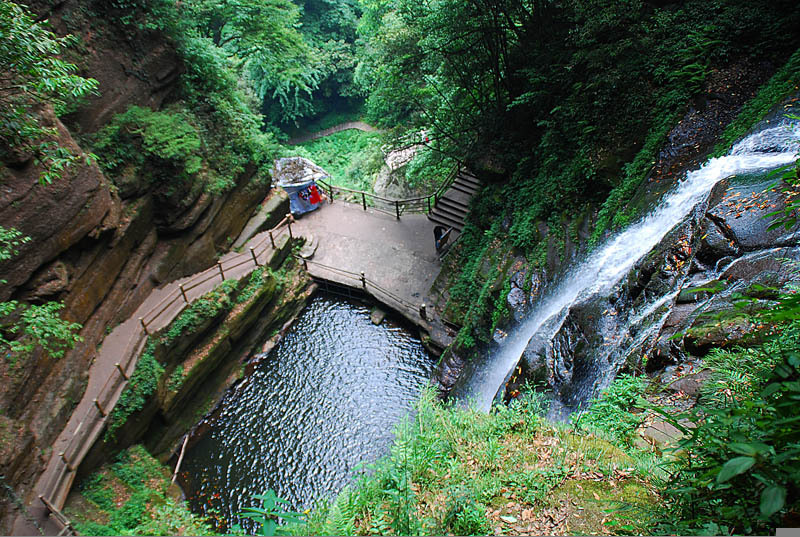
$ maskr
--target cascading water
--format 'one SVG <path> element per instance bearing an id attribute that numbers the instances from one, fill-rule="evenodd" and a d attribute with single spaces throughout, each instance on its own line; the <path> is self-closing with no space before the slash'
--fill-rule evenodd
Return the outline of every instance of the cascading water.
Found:
<path id="1" fill-rule="evenodd" d="M 608 296 L 639 260 L 649 252 L 706 197 L 717 182 L 734 175 L 774 168 L 793 162 L 797 157 L 797 140 L 800 135 L 800 124 L 785 122 L 749 136 L 736 145 L 727 156 L 711 159 L 700 169 L 688 173 L 685 179 L 675 186 L 650 213 L 601 245 L 585 260 L 574 267 L 544 296 L 518 328 L 506 338 L 501 347 L 476 368 L 462 393 L 478 408 L 487 411 L 527 349 L 548 349 L 551 354 L 555 345 L 560 352 L 572 353 L 579 344 L 560 333 L 571 309 Z M 583 384 L 572 391 L 565 401 L 556 399 L 551 415 L 562 416 L 590 398 L 596 390 L 610 383 L 627 355 L 650 333 L 643 323 L 646 318 L 656 316 L 662 319 L 666 315 L 662 311 L 675 295 L 670 291 L 641 304 L 633 311 L 598 311 L 598 316 L 607 318 L 593 320 L 599 332 L 580 344 L 589 343 L 592 365 L 582 364 Z M 610 323 L 609 315 L 618 316 Z M 573 377 L 571 369 L 565 376 Z"/>

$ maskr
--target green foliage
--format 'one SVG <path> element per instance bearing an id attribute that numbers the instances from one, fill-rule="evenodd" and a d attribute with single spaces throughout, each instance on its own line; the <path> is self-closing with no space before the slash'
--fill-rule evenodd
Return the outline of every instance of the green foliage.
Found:
<path id="1" fill-rule="evenodd" d="M 78 323 L 73 323 L 61 319 L 58 313 L 65 306 L 61 303 L 55 302 L 48 302 L 41 305 L 25 304 L 14 300 L 0 303 L 0 335 L 0 349 L 5 348 L 8 352 L 7 357 L 14 363 L 17 356 L 31 353 L 39 345 L 54 358 L 61 358 L 67 350 L 72 349 L 76 343 L 83 340 L 78 333 L 82 326 Z"/>
<path id="2" fill-rule="evenodd" d="M 78 334 L 82 326 L 78 323 L 72 323 L 61 319 L 58 313 L 63 307 L 62 303 L 50 302 L 40 305 L 26 304 L 13 300 L 0 303 L 0 350 L 5 349 L 9 360 L 15 364 L 17 355 L 28 355 L 38 344 L 55 359 L 61 358 L 68 349 L 74 348 L 74 344 L 83 340 Z M 18 247 L 30 241 L 30 239 L 14 228 L 6 228 L 0 225 L 0 262 L 9 260 L 16 256 Z"/>
<path id="3" fill-rule="evenodd" d="M 224 281 L 207 293 L 190 304 L 170 325 L 159 339 L 159 343 L 164 346 L 168 346 L 182 335 L 194 333 L 203 322 L 216 317 L 222 312 L 230 309 L 233 304 L 233 296 L 238 287 L 238 280 L 231 279 Z"/>
<path id="4" fill-rule="evenodd" d="M 85 519 L 86 513 L 68 513 L 82 535 L 214 535 L 210 526 L 190 512 L 184 503 L 175 500 L 166 493 L 170 483 L 162 466 L 140 446 L 134 446 L 120 454 L 110 468 L 105 467 L 87 478 L 80 485 L 81 495 L 100 509 L 107 519 L 106 523 Z"/>
<path id="5" fill-rule="evenodd" d="M 150 159 L 150 166 L 157 165 L 159 160 L 173 161 L 180 172 L 179 178 L 186 178 L 199 172 L 202 164 L 201 151 L 201 138 L 189 115 L 184 111 L 156 111 L 132 105 L 126 112 L 119 114 L 99 132 L 94 147 L 104 155 L 101 162 L 105 170 L 118 173 L 124 164 L 134 163 L 141 168 Z"/>
<path id="6" fill-rule="evenodd" d="M 300 154 L 307 157 L 331 174 L 332 181 L 336 185 L 356 190 L 371 191 L 375 176 L 383 164 L 383 156 L 380 150 L 382 139 L 380 134 L 360 131 L 355 129 L 349 129 L 303 144 Z"/>
<path id="7" fill-rule="evenodd" d="M 256 269 L 252 272 L 246 285 L 239 293 L 236 298 L 236 303 L 244 303 L 251 299 L 265 283 L 274 279 L 278 280 L 278 284 L 280 285 L 283 279 L 268 267 L 261 267 Z"/>
<path id="8" fill-rule="evenodd" d="M 177 391 L 182 386 L 184 379 L 184 370 L 183 365 L 178 365 L 170 376 L 167 386 L 169 391 Z"/>
<path id="9" fill-rule="evenodd" d="M 18 230 L 14 228 L 6 228 L 0 225 L 0 262 L 6 261 L 13 258 L 18 253 L 17 248 L 30 241 L 30 237 L 27 237 Z"/>
<path id="10" fill-rule="evenodd" d="M 108 419 L 105 437 L 106 442 L 113 440 L 115 431 L 123 425 L 132 414 L 144 408 L 151 395 L 156 391 L 161 377 L 164 373 L 164 367 L 155 359 L 155 344 L 150 340 L 146 345 L 144 351 L 137 361 L 135 369 Z"/>
<path id="11" fill-rule="evenodd" d="M 423 146 L 417 152 L 412 160 L 406 165 L 405 172 L 405 183 L 411 188 L 423 192 L 434 192 L 452 172 L 457 162 L 442 152 L 427 146 Z"/>
<path id="12" fill-rule="evenodd" d="M 5 0 L 1 0 L 0 6 L 0 111 L 0 159 L 6 160 L 12 150 L 33 151 L 36 162 L 43 167 L 40 177 L 40 183 L 47 184 L 58 178 L 66 167 L 84 158 L 46 139 L 56 135 L 56 129 L 42 126 L 35 108 L 44 103 L 51 103 L 57 113 L 64 112 L 68 105 L 97 90 L 97 81 L 76 75 L 77 67 L 57 57 L 75 40 L 70 36 L 59 38 L 47 29 L 44 22 L 35 22 L 27 8 Z"/>
<path id="13" fill-rule="evenodd" d="M 201 35 L 209 40 L 233 61 L 244 79 L 248 80 L 258 96 L 264 102 L 275 101 L 279 112 L 276 118 L 285 121 L 294 119 L 309 112 L 311 93 L 318 85 L 320 74 L 311 50 L 297 29 L 300 13 L 298 7 L 288 0 L 193 0 L 187 3 L 192 19 Z"/>
<path id="14" fill-rule="evenodd" d="M 280 521 L 289 524 L 297 524 L 301 522 L 303 518 L 303 514 L 298 512 L 287 511 L 288 502 L 278 497 L 273 490 L 269 490 L 264 494 L 258 495 L 254 495 L 252 499 L 260 501 L 262 505 L 259 507 L 248 507 L 239 515 L 243 518 L 251 519 L 259 525 L 259 529 L 256 535 L 262 535 L 267 536 L 288 534 L 284 528 L 279 526 Z"/>
<path id="15" fill-rule="evenodd" d="M 454 535 L 488 535 L 492 533 L 492 529 L 486 515 L 486 506 L 478 502 L 471 496 L 469 491 L 460 491 L 455 493 L 448 506 L 448 510 L 443 521 L 445 525 L 451 528 Z"/>
<path id="16" fill-rule="evenodd" d="M 723 363 L 707 392 L 717 396 L 704 398 L 705 406 L 670 419 L 686 419 L 699 425 L 691 431 L 674 422 L 686 435 L 677 448 L 683 455 L 684 463 L 674 475 L 667 490 L 671 517 L 661 525 L 663 530 L 694 533 L 712 520 L 719 525 L 719 531 L 750 534 L 767 532 L 780 525 L 781 514 L 798 507 L 800 495 L 796 485 L 800 479 L 800 430 L 797 426 L 800 416 L 796 408 L 800 397 L 800 323 L 795 321 L 785 326 L 777 337 L 754 350 L 734 350 L 714 356 L 715 365 Z M 745 369 L 748 363 L 757 368 L 752 372 Z M 746 379 L 740 376 L 739 371 L 745 371 Z M 731 378 L 734 382 L 724 382 L 725 377 Z"/>
<path id="17" fill-rule="evenodd" d="M 114 508 L 113 497 L 113 490 L 106 483 L 102 475 L 98 474 L 94 474 L 83 481 L 80 485 L 81 494 L 88 500 L 101 509 L 109 510 Z"/>
<path id="18" fill-rule="evenodd" d="M 770 230 L 782 227 L 787 231 L 797 226 L 800 213 L 800 158 L 794 163 L 781 168 L 776 172 L 781 176 L 781 180 L 774 188 L 779 188 L 786 201 L 785 206 L 780 210 L 772 212 L 765 217 L 773 219 L 768 228 Z M 789 119 L 800 120 L 800 117 L 793 115 L 789 115 Z M 800 145 L 800 139 L 796 142 Z"/>
<path id="19" fill-rule="evenodd" d="M 581 427 L 626 445 L 630 445 L 635 437 L 637 428 L 644 421 L 645 413 L 638 414 L 631 412 L 638 408 L 642 408 L 642 397 L 647 384 L 646 379 L 629 375 L 621 375 L 614 380 L 611 385 L 589 403 L 588 409 L 578 415 L 573 415 L 572 421 Z"/>

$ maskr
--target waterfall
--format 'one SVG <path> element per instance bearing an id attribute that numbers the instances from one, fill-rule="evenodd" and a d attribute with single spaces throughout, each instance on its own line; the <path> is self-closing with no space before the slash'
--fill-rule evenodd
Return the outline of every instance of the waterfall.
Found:
<path id="1" fill-rule="evenodd" d="M 478 365 L 466 385 L 465 393 L 477 408 L 487 411 L 530 343 L 551 344 L 572 305 L 594 297 L 608 296 L 611 291 L 640 259 L 653 249 L 671 229 L 683 220 L 697 204 L 706 198 L 715 184 L 721 180 L 739 174 L 771 169 L 793 162 L 797 157 L 797 141 L 800 136 L 800 124 L 786 122 L 748 136 L 740 142 L 725 156 L 711 159 L 699 170 L 688 172 L 685 178 L 664 195 L 660 203 L 641 219 L 599 246 L 584 260 L 573 267 L 540 298 L 526 318 L 503 342 L 499 348 Z M 636 320 L 653 313 L 673 297 L 668 295 L 645 307 L 642 312 L 631 312 L 630 318 Z M 617 370 L 595 381 L 594 389 L 609 384 Z"/>

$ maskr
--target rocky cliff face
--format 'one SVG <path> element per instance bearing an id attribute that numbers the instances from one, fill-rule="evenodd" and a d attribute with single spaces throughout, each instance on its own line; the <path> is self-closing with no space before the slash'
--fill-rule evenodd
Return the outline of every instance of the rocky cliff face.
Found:
<path id="1" fill-rule="evenodd" d="M 523 380 L 551 388 L 555 396 L 554 417 L 576 410 L 620 371 L 646 371 L 653 376 L 668 379 L 677 365 L 691 363 L 693 369 L 711 349 L 760 343 L 758 334 L 766 333 L 753 320 L 753 313 L 770 307 L 781 293 L 789 292 L 798 279 L 795 267 L 800 257 L 800 234 L 797 229 L 769 228 L 769 213 L 783 210 L 791 195 L 772 187 L 776 178 L 764 172 L 731 176 L 717 183 L 703 202 L 678 224 L 606 294 L 597 294 L 571 305 L 565 315 L 548 331 L 555 335 L 546 341 L 531 339 L 505 393 L 507 398 L 516 393 Z M 768 154 L 778 151 L 769 145 L 753 150 Z"/>
<path id="2" fill-rule="evenodd" d="M 270 187 L 251 181 L 255 171 L 253 167 L 233 179 L 236 186 L 220 196 L 197 191 L 169 197 L 159 196 L 134 177 L 128 177 L 129 187 L 121 188 L 112 184 L 97 165 L 84 163 L 70 166 L 60 179 L 49 185 L 38 184 L 40 170 L 32 155 L 18 152 L 0 167 L 0 226 L 17 229 L 32 240 L 19 247 L 16 257 L 0 265 L 0 278 L 7 281 L 0 288 L 0 300 L 14 299 L 36 304 L 52 300 L 64 302 L 63 318 L 83 324 L 81 343 L 57 361 L 38 351 L 28 358 L 15 363 L 0 361 L 2 384 L 0 388 L 0 471 L 6 483 L 24 496 L 47 458 L 50 444 L 63 427 L 84 388 L 89 364 L 108 327 L 127 319 L 154 287 L 211 266 L 217 255 L 236 238 Z M 103 126 L 112 116 L 134 104 L 158 109 L 168 100 L 184 67 L 170 42 L 158 33 L 141 31 L 141 35 L 120 35 L 111 24 L 81 27 L 79 2 L 63 1 L 50 8 L 34 5 L 43 18 L 50 17 L 57 31 L 79 35 L 83 51 L 79 63 L 85 75 L 99 80 L 100 94 L 62 120 L 46 107 L 40 111 L 43 123 L 57 128 L 55 142 L 77 154 L 88 150 L 79 139 Z M 5 512 L 9 503 L 0 504 Z"/>

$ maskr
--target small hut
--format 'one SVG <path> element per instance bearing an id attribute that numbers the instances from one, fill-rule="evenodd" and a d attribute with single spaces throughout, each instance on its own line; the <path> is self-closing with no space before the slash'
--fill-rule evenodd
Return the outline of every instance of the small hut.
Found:
<path id="1" fill-rule="evenodd" d="M 289 195 L 290 209 L 291 213 L 296 216 L 312 211 L 318 208 L 322 199 L 321 195 L 316 184 L 315 178 L 312 176 L 295 182 L 284 182 L 277 184 Z"/>
<path id="2" fill-rule="evenodd" d="M 328 178 L 327 172 L 309 160 L 301 157 L 290 157 L 276 160 L 273 175 L 277 183 L 289 196 L 291 214 L 297 216 L 314 210 L 319 207 L 323 197 L 317 185 L 315 180 Z"/>

